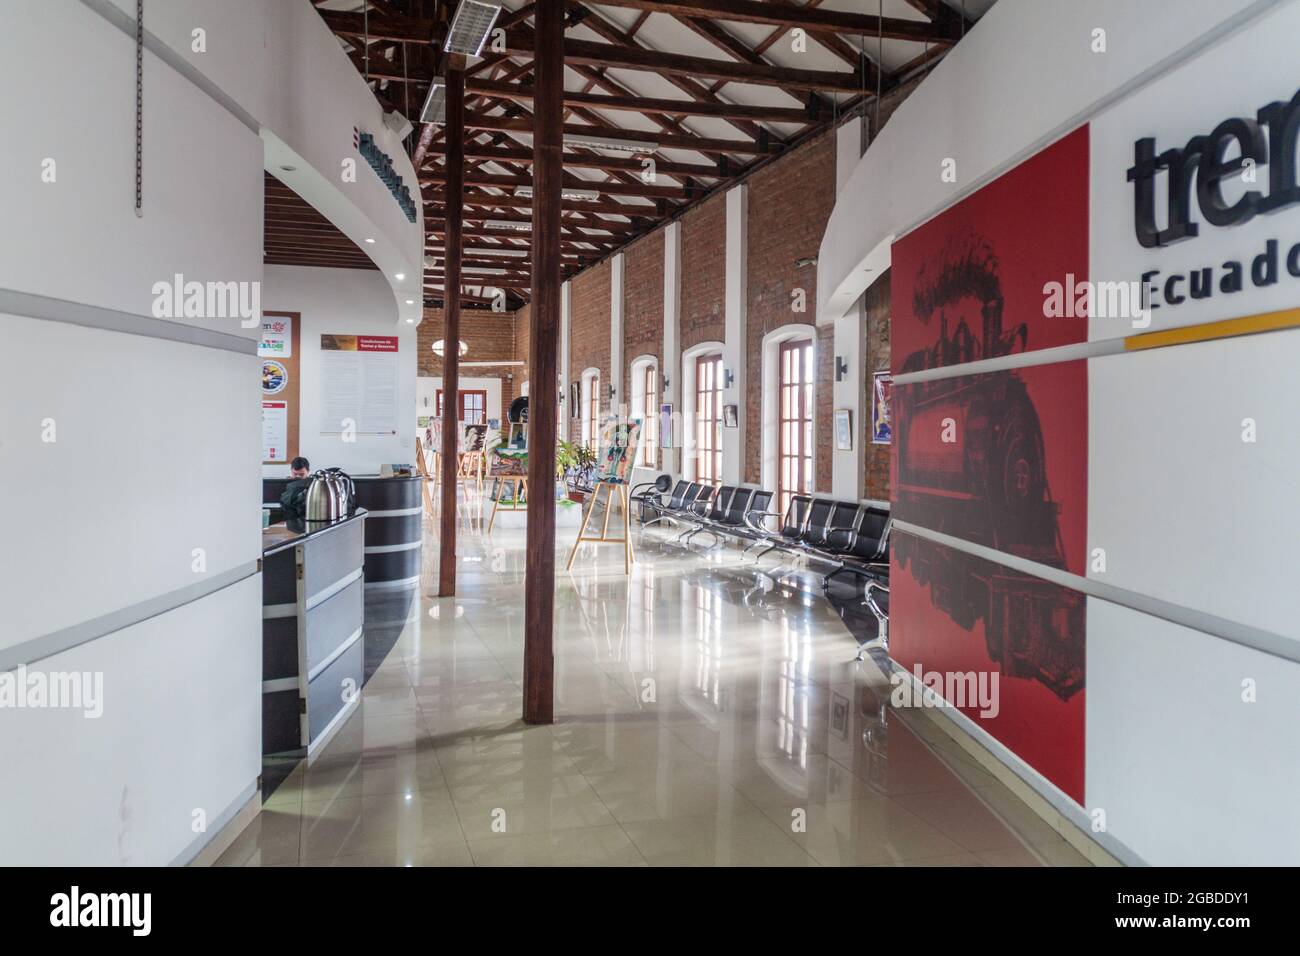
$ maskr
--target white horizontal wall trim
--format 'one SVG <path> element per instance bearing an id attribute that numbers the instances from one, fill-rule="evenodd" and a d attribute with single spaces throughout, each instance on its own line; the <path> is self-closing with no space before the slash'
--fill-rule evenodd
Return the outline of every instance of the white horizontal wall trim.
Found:
<path id="1" fill-rule="evenodd" d="M 1266 630 L 1230 620 L 1160 599 L 1005 553 L 895 518 L 892 530 L 932 541 L 1059 585 L 1075 591 L 1195 630 L 1285 660 L 1300 663 L 1300 642 Z"/>
<path id="2" fill-rule="evenodd" d="M 31 664 L 199 600 L 260 573 L 257 560 L 211 575 L 196 583 L 80 623 L 0 650 L 0 672 Z"/>
<path id="3" fill-rule="evenodd" d="M 239 106 L 233 99 L 181 57 L 169 46 L 149 31 L 146 25 L 143 36 L 144 47 L 206 94 L 256 135 L 260 133 L 259 122 Z M 85 6 L 119 29 L 134 42 L 136 31 L 136 19 L 109 0 L 80 0 Z M 148 24 L 148 11 L 147 6 L 144 19 Z"/>
<path id="4" fill-rule="evenodd" d="M 61 323 L 253 355 L 257 353 L 258 339 L 241 336 L 177 322 L 81 303 L 7 289 L 0 289 L 0 312 L 35 319 Z"/>

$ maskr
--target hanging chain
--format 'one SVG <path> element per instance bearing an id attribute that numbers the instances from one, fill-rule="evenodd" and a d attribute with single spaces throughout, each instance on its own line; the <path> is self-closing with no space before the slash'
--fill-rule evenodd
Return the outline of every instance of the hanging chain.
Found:
<path id="1" fill-rule="evenodd" d="M 137 217 L 143 217 L 142 203 L 143 191 L 142 180 L 143 158 L 143 58 L 144 47 L 143 36 L 143 14 L 144 0 L 136 0 L 136 89 L 135 132 L 135 213 Z"/>
<path id="2" fill-rule="evenodd" d="M 875 104 L 875 129 L 873 135 L 878 135 L 880 127 L 880 107 L 882 90 L 883 60 L 883 0 L 879 1 L 878 22 L 877 78 Z M 865 58 L 865 39 L 864 37 L 862 50 Z"/>

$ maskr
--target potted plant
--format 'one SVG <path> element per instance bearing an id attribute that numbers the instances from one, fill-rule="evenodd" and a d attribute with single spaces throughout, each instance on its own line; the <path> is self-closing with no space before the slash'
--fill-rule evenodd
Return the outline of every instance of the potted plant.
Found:
<path id="1" fill-rule="evenodd" d="M 596 456 L 591 450 L 577 443 L 559 440 L 556 457 L 556 480 L 562 480 L 566 483 L 568 499 L 576 503 L 582 503 L 585 499 L 585 491 L 578 486 L 584 475 L 589 476 L 596 463 Z"/>

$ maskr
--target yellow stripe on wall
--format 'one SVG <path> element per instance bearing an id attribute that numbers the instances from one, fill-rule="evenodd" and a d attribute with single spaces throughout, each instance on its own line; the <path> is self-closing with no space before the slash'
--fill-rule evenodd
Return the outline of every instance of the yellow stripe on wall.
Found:
<path id="1" fill-rule="evenodd" d="M 1300 309 L 1288 309 L 1166 330 L 1135 334 L 1124 339 L 1125 350 L 1141 350 L 1255 334 L 1292 328 L 1300 328 Z"/>

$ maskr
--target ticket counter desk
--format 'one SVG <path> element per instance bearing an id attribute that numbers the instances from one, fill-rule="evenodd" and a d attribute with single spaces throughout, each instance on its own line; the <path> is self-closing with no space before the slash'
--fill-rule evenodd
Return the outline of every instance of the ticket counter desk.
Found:
<path id="1" fill-rule="evenodd" d="M 422 477 L 392 478 L 353 475 L 357 506 L 366 510 L 364 579 L 366 589 L 391 589 L 412 587 L 419 583 L 422 557 L 423 519 Z M 263 507 L 274 506 L 276 510 L 289 478 L 263 478 Z"/>
<path id="2" fill-rule="evenodd" d="M 297 521 L 264 528 L 262 573 L 263 591 L 263 754 L 317 752 L 357 706 L 364 677 L 363 621 L 364 617 L 363 549 L 367 514 L 360 508 L 353 516 L 332 521 Z"/>

